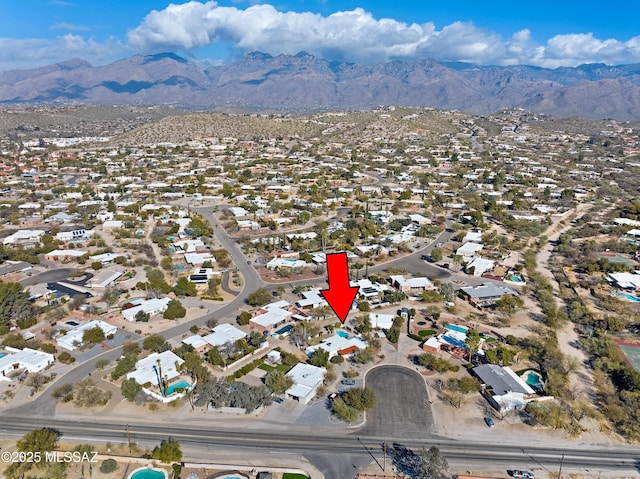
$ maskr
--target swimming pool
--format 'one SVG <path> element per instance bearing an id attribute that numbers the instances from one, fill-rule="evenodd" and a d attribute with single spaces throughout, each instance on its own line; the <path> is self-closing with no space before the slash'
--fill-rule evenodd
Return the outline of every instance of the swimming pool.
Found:
<path id="1" fill-rule="evenodd" d="M 166 472 L 156 469 L 143 468 L 133 472 L 129 477 L 129 479 L 166 479 L 167 477 Z"/>
<path id="2" fill-rule="evenodd" d="M 629 301 L 636 302 L 640 302 L 640 298 L 637 297 L 631 294 L 623 292 L 617 292 L 613 294 L 617 295 L 616 296 L 624 298 Z"/>
<path id="3" fill-rule="evenodd" d="M 456 339 L 445 334 L 441 338 L 449 344 L 461 349 L 466 349 L 466 346 L 464 342 Z"/>
<path id="4" fill-rule="evenodd" d="M 522 279 L 517 276 L 511 276 L 509 279 L 510 281 L 515 282 L 522 282 Z"/>
<path id="5" fill-rule="evenodd" d="M 346 339 L 349 337 L 349 333 L 345 331 L 339 330 L 337 332 L 336 330 L 336 335 L 337 335 Z"/>
<path id="6" fill-rule="evenodd" d="M 539 391 L 543 389 L 544 386 L 542 382 L 542 379 L 539 373 L 532 371 L 531 371 L 526 374 L 525 382 L 534 389 Z"/>
<path id="7" fill-rule="evenodd" d="M 455 325 L 451 324 L 447 324 L 445 327 L 445 328 L 450 330 L 455 331 L 462 333 L 466 333 L 468 330 L 469 329 L 463 326 Z"/>
<path id="8" fill-rule="evenodd" d="M 2 358 L 8 354 L 5 353 L 0 353 L 0 358 Z"/>
<path id="9" fill-rule="evenodd" d="M 174 393 L 177 389 L 181 389 L 179 388 L 185 389 L 189 387 L 189 383 L 185 381 L 178 381 L 180 382 L 170 385 L 167 389 L 167 394 L 165 395 L 169 396 Z"/>

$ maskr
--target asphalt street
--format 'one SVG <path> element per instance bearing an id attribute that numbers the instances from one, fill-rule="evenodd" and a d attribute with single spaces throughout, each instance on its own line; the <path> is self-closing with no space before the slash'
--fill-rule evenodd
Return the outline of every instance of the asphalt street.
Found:
<path id="1" fill-rule="evenodd" d="M 498 465 L 507 469 L 514 467 L 556 469 L 563 457 L 563 465 L 566 469 L 616 471 L 622 476 L 637 475 L 640 462 L 640 451 L 635 447 L 589 447 L 560 449 L 553 447 L 543 447 L 518 444 L 484 443 L 447 440 L 433 437 L 427 434 L 420 438 L 394 437 L 388 434 L 382 437 L 345 435 L 292 427 L 285 430 L 240 429 L 236 427 L 224 428 L 217 427 L 137 423 L 130 426 L 132 440 L 145 446 L 158 443 L 169 437 L 176 439 L 185 451 L 205 445 L 214 448 L 244 448 L 265 452 L 298 453 L 316 463 L 327 479 L 355 477 L 357 466 L 380 455 L 382 444 L 399 444 L 412 449 L 434 446 L 439 447 L 444 456 L 453 464 L 474 464 L 479 467 L 490 465 L 494 470 Z M 63 440 L 100 443 L 110 442 L 119 443 L 126 440 L 125 423 L 109 422 L 97 417 L 90 423 L 53 419 L 47 419 L 46 426 L 61 431 Z M 25 432 L 44 426 L 41 418 L 6 416 L 0 424 L 0 436 L 5 437 L 17 437 Z"/>

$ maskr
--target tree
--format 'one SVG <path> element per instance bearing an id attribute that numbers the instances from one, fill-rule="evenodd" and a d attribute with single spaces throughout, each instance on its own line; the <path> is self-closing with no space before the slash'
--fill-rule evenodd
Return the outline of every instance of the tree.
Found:
<path id="1" fill-rule="evenodd" d="M 84 407 L 93 407 L 106 405 L 112 395 L 111 391 L 106 391 L 98 387 L 92 379 L 87 377 L 74 386 L 74 390 L 75 404 Z"/>
<path id="2" fill-rule="evenodd" d="M 91 267 L 96 271 L 100 270 L 103 267 L 102 262 L 98 261 L 95 261 L 91 263 Z"/>
<path id="3" fill-rule="evenodd" d="M 277 370 L 274 370 L 267 373 L 265 377 L 265 383 L 268 388 L 276 394 L 282 394 L 294 384 L 294 380 L 286 375 L 281 371 Z"/>
<path id="4" fill-rule="evenodd" d="M 331 408 L 333 413 L 341 420 L 347 422 L 354 422 L 358 417 L 358 411 L 354 408 L 346 404 L 342 398 L 338 397 L 331 402 Z"/>
<path id="5" fill-rule="evenodd" d="M 376 403 L 376 396 L 374 390 L 367 388 L 352 388 L 343 394 L 342 398 L 346 404 L 354 408 L 359 411 L 363 411 L 374 407 Z"/>
<path id="6" fill-rule="evenodd" d="M 141 351 L 139 344 L 133 341 L 128 341 L 122 345 L 123 355 L 127 356 L 128 355 L 137 356 Z"/>
<path id="7" fill-rule="evenodd" d="M 129 354 L 122 357 L 118 360 L 115 369 L 111 372 L 111 377 L 114 381 L 118 379 L 125 374 L 133 370 L 138 357 L 134 355 Z"/>
<path id="8" fill-rule="evenodd" d="M 496 301 L 496 308 L 508 316 L 512 315 L 524 306 L 524 302 L 519 296 L 508 294 L 506 294 Z"/>
<path id="9" fill-rule="evenodd" d="M 105 340 L 105 335 L 103 330 L 99 326 L 95 326 L 94 328 L 88 329 L 84 331 L 82 339 L 83 343 L 97 344 Z"/>
<path id="10" fill-rule="evenodd" d="M 155 333 L 157 334 L 152 334 L 144 338 L 143 343 L 143 349 L 159 353 L 169 350 L 171 347 L 170 345 L 162 335 Z"/>
<path id="11" fill-rule="evenodd" d="M 325 367 L 329 360 L 329 352 L 321 348 L 317 348 L 309 360 L 309 364 L 319 367 Z"/>
<path id="12" fill-rule="evenodd" d="M 71 401 L 73 398 L 73 385 L 70 383 L 66 383 L 56 388 L 52 393 L 53 398 L 60 401 L 64 403 Z"/>
<path id="13" fill-rule="evenodd" d="M 30 373 L 27 377 L 25 381 L 25 385 L 31 387 L 33 392 L 38 392 L 43 388 L 46 383 L 50 381 L 51 377 L 45 375 L 37 372 L 33 372 L 35 373 Z"/>
<path id="14" fill-rule="evenodd" d="M 73 311 L 78 309 L 83 305 L 86 303 L 87 299 L 85 295 L 79 294 L 78 295 L 74 295 L 67 305 L 70 311 Z"/>
<path id="15" fill-rule="evenodd" d="M 242 311 L 239 316 L 238 315 L 237 321 L 239 325 L 248 325 L 252 317 L 252 315 L 247 311 Z"/>
<path id="16" fill-rule="evenodd" d="M 149 321 L 151 316 L 150 313 L 146 312 L 142 310 L 139 310 L 134 317 L 135 321 L 138 322 L 147 322 Z"/>
<path id="17" fill-rule="evenodd" d="M 152 453 L 152 458 L 157 459 L 164 463 L 179 462 L 182 458 L 182 452 L 179 443 L 170 437 L 168 440 L 162 441 L 160 445 L 155 448 Z"/>
<path id="18" fill-rule="evenodd" d="M 421 460 L 419 468 L 419 475 L 418 477 L 426 479 L 445 479 L 449 477 L 447 473 L 449 466 L 447 460 L 442 455 L 437 447 L 431 446 L 428 450 L 422 449 L 419 455 Z"/>
<path id="19" fill-rule="evenodd" d="M 478 331 L 472 328 L 468 329 L 466 334 L 465 345 L 469 352 L 469 362 L 471 362 L 471 359 L 477 351 L 481 341 L 481 337 Z"/>
<path id="20" fill-rule="evenodd" d="M 134 401 L 136 396 L 142 391 L 142 386 L 136 382 L 135 378 L 131 378 L 123 381 L 121 385 L 121 392 L 123 396 L 130 402 Z"/>
<path id="21" fill-rule="evenodd" d="M 455 297 L 455 290 L 452 283 L 446 282 L 448 283 L 443 283 L 440 287 L 440 292 L 447 302 L 453 302 Z"/>
<path id="22" fill-rule="evenodd" d="M 182 303 L 178 300 L 170 300 L 168 304 L 167 308 L 163 314 L 163 318 L 168 319 L 174 320 L 178 318 L 182 318 L 186 316 L 186 309 L 182 305 Z"/>
<path id="23" fill-rule="evenodd" d="M 16 446 L 17 450 L 21 452 L 41 452 L 41 453 L 55 450 L 60 434 L 53 429 L 48 428 L 44 428 L 31 431 L 25 434 L 22 438 L 17 441 Z"/>
<path id="24" fill-rule="evenodd" d="M 221 283 L 221 278 L 217 275 L 211 277 L 208 282 L 208 294 L 216 298 L 219 294 L 219 287 Z"/>
<path id="25" fill-rule="evenodd" d="M 247 299 L 248 303 L 252 306 L 259 306 L 263 305 L 267 303 L 271 300 L 271 295 L 267 289 L 263 288 L 259 288 L 259 289 L 250 294 Z"/>
<path id="26" fill-rule="evenodd" d="M 186 231 L 190 232 L 193 236 L 198 237 L 205 236 L 209 236 L 213 234 L 213 230 L 209 224 L 203 219 L 197 215 L 193 215 L 190 222 L 185 229 Z"/>
<path id="27" fill-rule="evenodd" d="M 442 249 L 438 247 L 434 247 L 432 251 L 430 256 L 431 258 L 434 262 L 438 262 L 442 260 L 443 256 Z"/>
<path id="28" fill-rule="evenodd" d="M 189 281 L 187 277 L 180 277 L 177 282 L 174 288 L 175 295 L 193 296 L 197 296 L 197 288 L 195 283 Z"/>
<path id="29" fill-rule="evenodd" d="M 118 466 L 117 462 L 113 459 L 109 458 L 110 459 L 105 459 L 101 464 L 99 468 L 100 472 L 105 474 L 109 474 L 115 471 L 118 467 Z"/>
<path id="30" fill-rule="evenodd" d="M 307 347 L 309 344 L 309 338 L 310 338 L 316 335 L 320 332 L 318 327 L 311 321 L 300 321 L 295 324 L 294 329 L 292 333 L 290 338 L 293 343 L 298 347 Z"/>
<path id="31" fill-rule="evenodd" d="M 188 352 L 183 355 L 184 361 L 181 366 L 181 370 L 188 372 L 193 379 L 197 379 L 198 382 L 204 382 L 210 378 L 210 374 L 209 370 L 206 366 L 202 364 L 201 358 L 199 354 L 194 352 Z"/>
<path id="32" fill-rule="evenodd" d="M 353 362 L 361 364 L 365 364 L 373 361 L 376 356 L 375 351 L 373 347 L 369 346 L 355 353 L 352 357 Z"/>
<path id="33" fill-rule="evenodd" d="M 161 259 L 160 264 L 160 265 L 164 270 L 169 271 L 171 270 L 173 266 L 171 257 L 166 256 Z"/>
<path id="34" fill-rule="evenodd" d="M 29 300 L 30 295 L 25 291 L 20 283 L 0 283 L 0 325 L 5 321 L 17 321 L 30 319 L 35 317 L 35 312 Z"/>

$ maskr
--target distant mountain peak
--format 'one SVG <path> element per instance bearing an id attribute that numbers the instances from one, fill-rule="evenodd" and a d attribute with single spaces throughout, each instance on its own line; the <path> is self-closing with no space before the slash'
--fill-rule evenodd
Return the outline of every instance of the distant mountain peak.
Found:
<path id="1" fill-rule="evenodd" d="M 253 110 L 310 111 L 328 109 L 367 109 L 382 105 L 413 106 L 465 111 L 477 114 L 488 114 L 506 108 L 525 108 L 534 112 L 560 116 L 579 116 L 596 119 L 640 120 L 640 64 L 611 66 L 597 64 L 552 69 L 522 65 L 508 66 L 485 66 L 459 62 L 441 63 L 429 57 L 415 60 L 403 59 L 366 65 L 341 61 L 328 61 L 304 51 L 276 56 L 254 50 L 236 62 L 200 68 L 197 64 L 174 53 L 137 55 L 95 68 L 79 58 L 39 68 L 0 73 L 0 103 L 50 103 L 69 102 L 87 104 L 168 104 L 186 107 Z"/>
<path id="2" fill-rule="evenodd" d="M 144 63 L 149 63 L 159 61 L 166 59 L 174 60 L 174 61 L 185 64 L 190 62 L 186 59 L 177 55 L 177 54 L 170 52 L 161 53 L 150 55 L 146 55 L 142 58 L 144 58 Z"/>

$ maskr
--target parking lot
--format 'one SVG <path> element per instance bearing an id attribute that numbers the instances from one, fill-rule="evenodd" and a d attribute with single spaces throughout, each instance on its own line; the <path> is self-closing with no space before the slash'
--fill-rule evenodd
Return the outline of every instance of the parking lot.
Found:
<path id="1" fill-rule="evenodd" d="M 433 416 L 427 397 L 426 385 L 422 377 L 416 372 L 408 368 L 400 366 L 380 366 L 369 371 L 365 378 L 365 386 L 376 391 L 377 403 L 373 409 L 367 412 L 366 426 L 357 433 L 375 436 L 385 436 L 391 438 L 422 437 L 432 432 Z"/>

